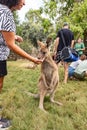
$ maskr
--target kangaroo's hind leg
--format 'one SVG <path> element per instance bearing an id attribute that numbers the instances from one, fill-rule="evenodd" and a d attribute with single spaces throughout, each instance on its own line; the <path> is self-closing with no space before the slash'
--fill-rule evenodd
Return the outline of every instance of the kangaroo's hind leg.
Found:
<path id="1" fill-rule="evenodd" d="M 50 100 L 53 104 L 54 103 L 58 105 L 61 105 L 62 107 L 63 104 L 59 102 L 54 100 L 54 96 L 56 91 L 57 85 L 57 83 L 52 91 L 51 90 L 50 96 Z"/>
<path id="2" fill-rule="evenodd" d="M 38 83 L 39 91 L 39 97 L 40 95 L 39 104 L 39 108 L 44 111 L 45 111 L 44 106 L 44 99 L 47 93 L 47 89 L 44 84 L 43 80 L 40 80 L 39 85 Z"/>
<path id="3" fill-rule="evenodd" d="M 64 105 L 62 103 L 54 100 L 54 96 L 55 92 L 54 92 L 50 94 L 50 100 L 51 102 L 61 106 Z"/>

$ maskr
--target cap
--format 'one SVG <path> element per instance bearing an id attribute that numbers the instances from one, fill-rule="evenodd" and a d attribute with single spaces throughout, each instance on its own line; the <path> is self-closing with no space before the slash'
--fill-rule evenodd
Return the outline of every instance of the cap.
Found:
<path id="1" fill-rule="evenodd" d="M 70 25 L 66 22 L 64 22 L 63 27 L 66 26 Z"/>

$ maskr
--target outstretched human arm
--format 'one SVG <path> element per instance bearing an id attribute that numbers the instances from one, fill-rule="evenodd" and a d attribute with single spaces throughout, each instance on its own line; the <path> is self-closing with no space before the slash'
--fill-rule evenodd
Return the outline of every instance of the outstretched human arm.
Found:
<path id="1" fill-rule="evenodd" d="M 8 47 L 16 53 L 21 56 L 37 64 L 39 64 L 43 61 L 36 58 L 33 57 L 20 48 L 19 46 L 15 44 L 15 33 L 13 32 L 1 31 L 2 34 L 4 39 L 5 40 Z"/>

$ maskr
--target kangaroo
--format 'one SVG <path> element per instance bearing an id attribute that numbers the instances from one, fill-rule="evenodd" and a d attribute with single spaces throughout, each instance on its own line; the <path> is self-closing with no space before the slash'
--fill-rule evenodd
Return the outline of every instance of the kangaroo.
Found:
<path id="1" fill-rule="evenodd" d="M 54 95 L 56 91 L 57 87 L 59 83 L 59 80 L 58 67 L 54 60 L 53 60 L 49 50 L 49 46 L 48 45 L 43 43 L 44 42 L 38 41 L 37 41 L 39 48 L 40 48 L 38 54 L 38 58 L 41 59 L 43 58 L 44 59 L 42 63 L 41 64 L 41 72 L 38 84 L 39 92 L 38 94 L 30 94 L 36 98 L 39 97 L 40 101 L 39 99 L 39 108 L 44 111 L 45 111 L 44 106 L 44 99 L 47 94 L 49 94 L 50 98 L 50 101 L 53 103 L 55 103 L 59 105 L 61 105 L 63 104 L 59 102 L 54 100 Z"/>

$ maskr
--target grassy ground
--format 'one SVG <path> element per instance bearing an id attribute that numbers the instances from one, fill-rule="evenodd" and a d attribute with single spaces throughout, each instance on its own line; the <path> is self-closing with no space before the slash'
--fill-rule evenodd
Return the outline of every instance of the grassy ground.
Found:
<path id="1" fill-rule="evenodd" d="M 3 108 L 3 109 L 0 113 L 1 116 L 8 118 L 12 120 L 12 126 L 9 130 L 87 130 L 87 78 L 83 81 L 68 81 L 68 84 L 64 85 L 63 82 L 63 69 L 64 68 L 60 67 L 59 72 L 60 78 L 60 82 L 59 86 L 55 95 L 55 99 L 63 103 L 63 106 L 58 106 L 53 104 L 49 102 L 49 97 L 46 97 L 45 100 L 44 104 L 45 108 L 48 112 L 48 114 L 45 113 L 40 110 L 39 111 L 38 105 L 39 99 L 32 99 L 34 98 L 28 96 L 24 91 L 37 92 L 38 90 L 37 86 L 38 80 L 40 73 L 40 68 L 39 66 L 34 69 L 27 69 L 23 67 L 28 64 L 28 62 L 19 60 L 20 61 L 8 61 L 8 74 L 5 79 L 3 90 L 1 94 L 0 95 L 0 104 Z"/>

